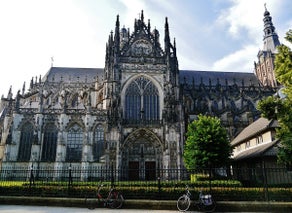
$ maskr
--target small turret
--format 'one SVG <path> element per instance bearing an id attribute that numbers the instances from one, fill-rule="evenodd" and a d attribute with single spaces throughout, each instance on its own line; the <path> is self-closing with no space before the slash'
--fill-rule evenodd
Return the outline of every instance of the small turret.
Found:
<path id="1" fill-rule="evenodd" d="M 141 14 L 141 21 L 144 22 L 144 14 L 142 9 Z"/>
<path id="2" fill-rule="evenodd" d="M 176 41 L 174 37 L 173 48 L 174 57 L 176 57 Z"/>
<path id="3" fill-rule="evenodd" d="M 124 25 L 120 32 L 120 49 L 122 49 L 125 44 L 128 43 L 129 39 L 129 36 L 128 31 L 125 27 Z"/>
<path id="4" fill-rule="evenodd" d="M 150 19 L 148 19 L 148 26 L 147 29 L 149 35 L 151 31 Z"/>
<path id="5" fill-rule="evenodd" d="M 8 100 L 12 99 L 13 94 L 12 93 L 12 86 L 10 86 L 7 97 Z"/>
<path id="6" fill-rule="evenodd" d="M 155 44 L 158 44 L 159 42 L 160 35 L 158 30 L 155 28 L 152 33 L 154 37 Z"/>
<path id="7" fill-rule="evenodd" d="M 22 91 L 22 95 L 24 95 L 25 91 L 25 83 L 24 81 Z"/>

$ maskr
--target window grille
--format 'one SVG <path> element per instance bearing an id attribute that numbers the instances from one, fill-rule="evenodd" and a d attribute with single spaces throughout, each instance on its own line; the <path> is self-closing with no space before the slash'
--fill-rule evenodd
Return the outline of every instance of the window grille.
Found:
<path id="1" fill-rule="evenodd" d="M 66 157 L 66 161 L 69 162 L 80 162 L 82 158 L 82 154 L 83 136 L 83 132 L 80 126 L 76 124 L 75 124 L 69 129 L 67 138 Z"/>
<path id="2" fill-rule="evenodd" d="M 104 153 L 105 146 L 104 141 L 104 130 L 102 126 L 100 125 L 98 125 L 95 130 L 94 135 L 93 151 L 93 155 L 94 161 L 100 162 L 100 158 Z"/>
<path id="3" fill-rule="evenodd" d="M 47 125 L 44 132 L 44 136 L 42 149 L 42 153 L 41 160 L 47 162 L 54 162 L 56 157 L 57 139 L 58 132 L 56 126 L 52 124 L 48 124 L 50 125 Z"/>
<path id="4" fill-rule="evenodd" d="M 128 120 L 160 120 L 159 109 L 160 111 L 159 104 L 159 95 L 158 90 L 154 84 L 148 79 L 142 76 L 133 81 L 128 87 L 126 91 L 125 104 L 125 118 Z"/>
<path id="5" fill-rule="evenodd" d="M 32 143 L 33 141 L 33 137 L 34 129 L 32 124 L 28 123 L 27 123 L 22 127 L 21 132 L 20 141 L 18 155 L 18 161 L 28 161 L 30 160 Z"/>

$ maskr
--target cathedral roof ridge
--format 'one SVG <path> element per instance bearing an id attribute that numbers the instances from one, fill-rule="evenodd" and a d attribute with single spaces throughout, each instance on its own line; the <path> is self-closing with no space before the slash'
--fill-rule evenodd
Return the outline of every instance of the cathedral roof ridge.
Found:
<path id="1" fill-rule="evenodd" d="M 82 82 L 84 81 L 89 83 L 94 81 L 95 78 L 96 80 L 96 76 L 101 76 L 103 73 L 103 68 L 94 68 L 74 67 L 51 67 L 50 69 L 43 78 L 43 82 Z"/>
<path id="2" fill-rule="evenodd" d="M 67 66 L 69 67 L 65 66 L 54 66 L 50 68 L 53 69 L 73 69 L 71 70 L 76 69 L 81 69 L 79 70 L 84 69 L 102 69 L 104 68 L 90 67 L 81 67 Z"/>
<path id="3" fill-rule="evenodd" d="M 180 79 L 181 83 L 185 83 L 190 84 L 194 81 L 196 85 L 202 83 L 209 86 L 210 82 L 212 85 L 216 85 L 218 83 L 225 85 L 226 83 L 229 85 L 233 85 L 234 83 L 239 84 L 241 85 L 243 81 L 246 85 L 255 85 L 255 86 L 259 85 L 259 82 L 255 74 L 251 72 L 233 72 L 209 71 L 187 70 L 180 70 Z"/>
<path id="4" fill-rule="evenodd" d="M 249 74 L 253 74 L 253 72 L 249 72 L 237 71 L 229 71 L 213 70 L 200 70 L 184 69 L 180 69 L 180 71 L 187 72 L 201 72 L 216 73 L 238 73 L 247 74 L 245 73 Z"/>

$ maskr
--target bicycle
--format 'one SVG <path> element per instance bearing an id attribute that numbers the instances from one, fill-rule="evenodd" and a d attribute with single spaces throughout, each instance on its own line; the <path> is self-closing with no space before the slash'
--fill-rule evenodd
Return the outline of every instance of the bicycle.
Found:
<path id="1" fill-rule="evenodd" d="M 106 198 L 104 198 L 100 192 L 102 187 L 103 187 L 103 184 L 99 184 L 96 196 L 96 198 L 88 198 L 88 196 L 85 200 L 85 203 L 87 207 L 87 208 L 92 210 L 98 207 L 105 207 L 114 209 L 118 209 L 121 208 L 124 202 L 124 200 L 123 196 L 115 187 L 115 186 L 110 188 L 109 192 Z"/>
<path id="2" fill-rule="evenodd" d="M 211 194 L 203 194 L 202 190 L 200 190 L 198 198 L 198 200 L 194 201 L 194 205 L 198 208 L 199 211 L 208 212 L 212 212 L 215 210 L 216 206 L 216 204 Z M 190 206 L 191 202 L 191 194 L 187 185 L 186 186 L 186 190 L 185 194 L 184 194 L 178 198 L 177 203 L 177 209 L 182 212 L 184 212 L 188 210 Z"/>

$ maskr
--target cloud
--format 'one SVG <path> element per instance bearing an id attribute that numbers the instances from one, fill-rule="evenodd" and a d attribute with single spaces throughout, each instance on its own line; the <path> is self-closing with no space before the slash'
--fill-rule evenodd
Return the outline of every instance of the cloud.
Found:
<path id="1" fill-rule="evenodd" d="M 139 18 L 141 14 L 141 10 L 145 10 L 146 9 L 146 5 L 145 5 L 144 1 L 136 0 L 120 0 L 120 4 L 121 3 L 125 6 L 126 10 L 125 14 L 123 14 L 123 19 L 127 24 L 131 23 L 135 23 L 134 22 L 133 16 L 135 18 Z"/>
<path id="2" fill-rule="evenodd" d="M 243 0 L 245 1 L 237 0 L 230 0 L 231 6 L 222 10 L 220 15 L 217 20 L 217 23 L 221 25 L 227 25 L 229 35 L 234 39 L 242 39 L 242 36 L 247 36 L 251 39 L 257 38 L 262 31 L 263 27 L 258 26 L 263 26 L 263 22 L 262 22 L 264 10 L 264 5 L 267 1 L 268 9 L 273 7 L 273 11 L 280 7 L 281 2 L 274 0 L 256 0 L 258 1 L 250 0 Z"/>
<path id="3" fill-rule="evenodd" d="M 41 1 L 35 0 L 23 0 L 0 1 L 0 25 L 2 30 L 0 36 L 0 63 L 2 72 L 9 73 L 9 78 L 0 78 L 0 95 L 7 92 L 11 83 L 14 90 L 21 88 L 24 80 L 28 83 L 32 77 L 44 75 L 50 67 L 50 57 L 54 56 L 54 66 L 79 67 L 104 67 L 105 48 L 110 32 L 115 26 L 116 15 L 120 13 L 120 23 L 133 32 L 134 19 L 138 17 L 144 9 L 145 22 L 151 18 L 151 28 L 159 29 L 161 46 L 164 46 L 164 17 L 168 16 L 171 40 L 175 37 L 176 41 L 179 64 L 181 69 L 190 69 L 230 71 L 252 71 L 254 62 L 258 51 L 262 46 L 264 2 L 274 19 L 281 24 L 275 25 L 281 42 L 285 42 L 283 37 L 292 24 L 289 9 L 290 1 L 266 0 L 220 0 L 216 1 L 210 0 L 186 0 L 182 1 L 176 0 L 171 1 L 167 0 L 100 0 L 96 1 L 48 0 Z M 283 16 L 283 10 L 286 15 L 282 20 L 277 18 Z"/>
<path id="4" fill-rule="evenodd" d="M 14 94 L 21 88 L 25 80 L 28 86 L 31 78 L 40 75 L 44 76 L 50 67 L 50 59 L 53 55 L 55 60 L 54 66 L 61 66 L 96 67 L 96 50 L 98 47 L 97 43 L 99 40 L 94 37 L 94 32 L 89 24 L 88 17 L 77 5 L 71 3 L 71 1 L 52 1 L 17 1 L 16 5 L 14 0 L 1 3 L 0 12 L 0 24 L 2 27 L 2 32 L 0 35 L 0 43 L 1 49 L 0 54 L 2 71 L 7 73 L 14 78 L 1 82 L 1 94 L 6 93 L 11 84 Z M 104 58 L 104 43 L 99 43 L 100 47 L 103 48 L 103 56 L 98 58 Z"/>
<path id="5" fill-rule="evenodd" d="M 258 51 L 258 47 L 253 45 L 248 45 L 250 46 L 246 46 L 242 49 L 223 57 L 223 58 L 214 62 L 212 70 L 224 71 L 241 72 L 253 72 L 253 63 L 250 58 L 255 58 L 255 56 Z"/>
<path id="6" fill-rule="evenodd" d="M 238 43 L 237 49 L 231 50 L 230 52 L 214 62 L 212 68 L 214 70 L 226 71 L 239 72 L 253 72 L 253 61 L 257 60 L 257 54 L 260 48 L 262 48 L 263 28 L 264 28 L 263 23 L 264 5 L 267 1 L 267 9 L 272 13 L 270 15 L 277 14 L 281 7 L 281 2 L 274 0 L 257 0 L 259 1 L 247 0 L 243 1 L 239 0 L 230 0 L 229 3 L 231 3 L 229 7 L 222 10 L 221 11 L 219 16 L 215 23 L 219 26 L 227 28 L 227 34 L 232 40 L 236 40 Z M 273 11 L 270 11 L 269 8 L 273 8 Z"/>

